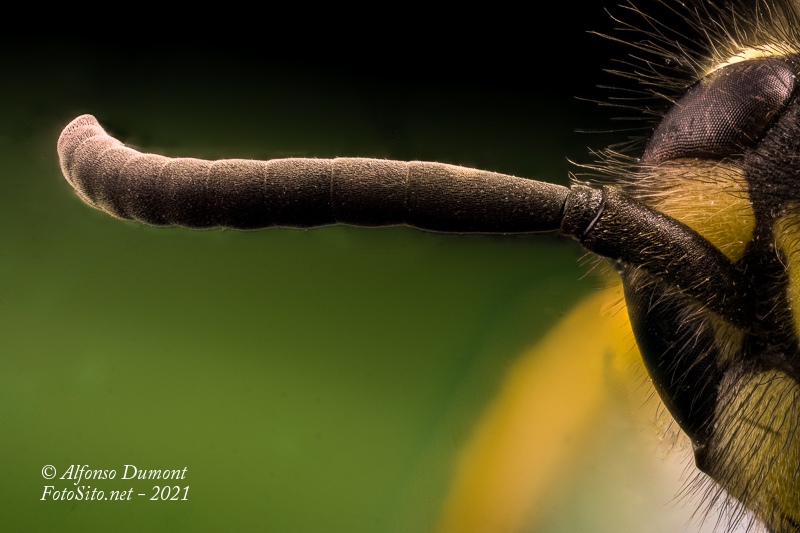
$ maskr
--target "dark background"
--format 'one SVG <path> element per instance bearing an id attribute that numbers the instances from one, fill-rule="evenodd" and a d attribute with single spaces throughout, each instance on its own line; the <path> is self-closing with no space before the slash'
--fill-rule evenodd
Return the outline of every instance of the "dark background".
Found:
<path id="1" fill-rule="evenodd" d="M 627 138 L 628 132 L 581 134 L 578 129 L 607 131 L 617 111 L 586 101 L 604 97 L 597 83 L 623 83 L 602 73 L 620 47 L 587 31 L 609 32 L 614 25 L 601 2 L 567 2 L 547 7 L 494 4 L 448 7 L 381 4 L 364 11 L 311 12 L 311 6 L 249 8 L 227 5 L 169 16 L 167 6 L 124 8 L 122 12 L 65 13 L 58 32 L 5 40 L 0 55 L 0 229 L 0 415 L 4 482 L 0 491 L 0 529 L 7 531 L 432 531 L 458 452 L 515 357 L 597 284 L 580 263 L 583 254 L 574 243 L 548 236 L 496 237 L 431 235 L 404 228 L 373 230 L 346 228 L 244 232 L 152 228 L 115 220 L 82 204 L 60 174 L 55 148 L 59 130 L 78 114 L 93 113 L 110 134 L 139 149 L 173 156 L 258 158 L 359 156 L 440 161 L 566 184 L 570 160 L 588 162 L 587 148 Z M 48 463 L 62 471 L 74 463 L 97 468 L 187 468 L 188 502 L 42 502 L 42 467 Z M 588 522 L 592 531 L 618 531 L 620 512 L 641 494 L 612 476 L 627 463 L 617 458 L 615 467 L 589 469 L 542 530 L 575 531 Z M 85 482 L 106 491 L 129 488 L 131 481 Z M 151 483 L 134 482 L 135 492 L 152 493 Z"/>

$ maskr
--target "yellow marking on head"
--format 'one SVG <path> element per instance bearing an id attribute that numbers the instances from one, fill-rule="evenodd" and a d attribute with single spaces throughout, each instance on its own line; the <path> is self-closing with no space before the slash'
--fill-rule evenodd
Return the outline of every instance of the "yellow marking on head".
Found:
<path id="1" fill-rule="evenodd" d="M 761 58 L 782 57 L 793 51 L 784 43 L 770 43 L 761 46 L 749 47 L 743 48 L 724 60 L 717 62 L 712 66 L 708 67 L 704 73 L 705 76 L 723 67 L 744 61 Z"/>
<path id="2" fill-rule="evenodd" d="M 711 451 L 714 477 L 722 482 L 730 495 L 747 503 L 748 507 L 774 531 L 793 531 L 800 520 L 800 471 L 800 432 L 797 424 L 800 419 L 800 387 L 797 382 L 782 372 L 773 370 L 742 377 L 723 396 L 718 404 L 718 416 L 715 430 L 714 447 Z"/>
<path id="3" fill-rule="evenodd" d="M 777 248 L 782 253 L 788 281 L 786 292 L 795 332 L 800 334 L 800 205 L 795 205 L 787 208 L 786 213 L 773 224 L 773 232 Z"/>
<path id="4" fill-rule="evenodd" d="M 743 254 L 748 243 L 752 238 L 755 225 L 755 215 L 749 198 L 746 178 L 742 169 L 732 162 L 688 158 L 673 160 L 653 167 L 641 180 L 642 193 L 641 199 L 654 208 L 686 224 L 704 237 L 733 261 L 738 260 Z"/>

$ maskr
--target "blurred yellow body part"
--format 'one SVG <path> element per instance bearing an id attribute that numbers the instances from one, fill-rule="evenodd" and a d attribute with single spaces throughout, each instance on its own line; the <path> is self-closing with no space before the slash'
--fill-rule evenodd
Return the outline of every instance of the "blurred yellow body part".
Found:
<path id="1" fill-rule="evenodd" d="M 494 402 L 487 410 L 460 456 L 455 475 L 439 526 L 438 533 L 459 533 L 514 532 L 532 529 L 551 506 L 561 478 L 598 442 L 611 403 L 618 401 L 617 380 L 627 381 L 625 395 L 633 394 L 645 401 L 655 393 L 646 378 L 622 297 L 621 286 L 617 283 L 594 294 L 580 303 L 552 329 L 542 341 L 524 354 L 509 371 Z"/>

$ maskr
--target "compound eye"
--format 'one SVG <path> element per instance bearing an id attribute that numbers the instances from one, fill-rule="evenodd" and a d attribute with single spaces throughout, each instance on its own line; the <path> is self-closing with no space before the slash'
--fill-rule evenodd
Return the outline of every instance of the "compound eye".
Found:
<path id="1" fill-rule="evenodd" d="M 796 74 L 789 62 L 779 59 L 764 58 L 744 61 L 728 65 L 718 69 L 691 86 L 666 114 L 648 141 L 642 159 L 643 163 L 654 164 L 677 158 L 694 157 L 717 159 L 741 153 L 754 146 L 765 133 L 772 122 L 786 107 L 796 86 Z"/>

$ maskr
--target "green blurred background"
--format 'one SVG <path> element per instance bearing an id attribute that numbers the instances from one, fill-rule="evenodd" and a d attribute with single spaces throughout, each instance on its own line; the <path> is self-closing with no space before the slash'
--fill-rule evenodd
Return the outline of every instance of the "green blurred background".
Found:
<path id="1" fill-rule="evenodd" d="M 390 27 L 352 24 L 316 31 L 290 17 L 271 21 L 263 35 L 250 28 L 223 39 L 225 20 L 210 14 L 200 32 L 150 38 L 129 28 L 91 35 L 102 23 L 65 36 L 9 41 L 3 46 L 0 91 L 0 233 L 3 245 L 0 263 L 0 419 L 4 482 L 0 486 L 0 528 L 4 531 L 174 531 L 429 532 L 438 517 L 458 453 L 510 364 L 594 284 L 580 264 L 582 253 L 574 243 L 549 237 L 441 236 L 398 227 L 378 230 L 336 227 L 307 231 L 279 229 L 258 232 L 204 231 L 148 227 L 113 219 L 82 204 L 61 175 L 54 146 L 61 128 L 80 113 L 93 113 L 110 134 L 139 149 L 175 156 L 260 158 L 360 156 L 439 161 L 566 183 L 569 158 L 587 162 L 586 146 L 603 147 L 606 136 L 576 134 L 576 128 L 605 128 L 607 112 L 574 96 L 593 98 L 610 43 L 585 32 L 611 25 L 600 2 L 558 7 L 547 21 L 524 22 L 501 6 L 489 7 L 464 21 L 408 16 Z M 126 463 L 145 468 L 187 468 L 188 501 L 42 502 L 42 467 L 49 463 L 61 472 L 73 463 L 121 471 Z M 593 471 L 594 496 L 572 496 L 548 526 L 550 531 L 615 530 L 608 471 Z M 98 489 L 152 493 L 152 482 L 85 481 Z M 316 38 L 309 55 L 275 30 L 293 31 Z"/>

